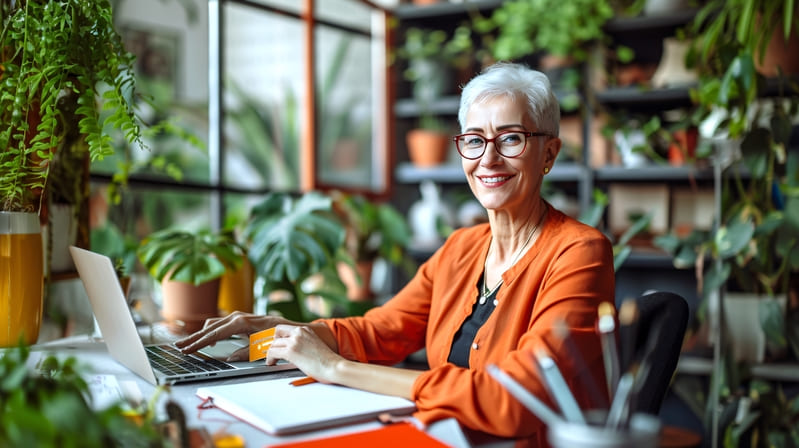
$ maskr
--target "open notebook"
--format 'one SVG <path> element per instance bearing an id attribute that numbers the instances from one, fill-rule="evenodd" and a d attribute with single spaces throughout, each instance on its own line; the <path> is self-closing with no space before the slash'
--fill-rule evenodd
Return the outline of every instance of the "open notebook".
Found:
<path id="1" fill-rule="evenodd" d="M 270 434 L 283 435 L 368 420 L 384 413 L 395 415 L 411 414 L 416 408 L 413 402 L 402 398 L 368 392 L 336 385 L 314 383 L 298 386 L 289 384 L 297 378 L 282 378 L 234 384 L 199 387 L 195 394 L 204 399 L 210 399 L 214 406 Z M 302 403 L 302 405 L 285 405 L 288 403 Z"/>

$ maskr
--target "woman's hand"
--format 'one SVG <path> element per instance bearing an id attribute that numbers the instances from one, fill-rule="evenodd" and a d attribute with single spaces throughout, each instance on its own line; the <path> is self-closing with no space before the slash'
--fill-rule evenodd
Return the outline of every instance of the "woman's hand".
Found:
<path id="1" fill-rule="evenodd" d="M 288 322 L 284 318 L 265 315 L 257 315 L 235 311 L 227 316 L 220 318 L 213 318 L 206 320 L 203 329 L 175 342 L 175 346 L 185 353 L 192 353 L 207 346 L 212 345 L 221 340 L 227 339 L 234 335 L 241 335 L 248 337 L 252 333 Z M 234 352 L 227 360 L 231 361 L 246 361 L 249 357 L 248 346 Z"/>
<path id="2" fill-rule="evenodd" d="M 277 325 L 275 329 L 275 338 L 267 353 L 266 364 L 273 365 L 282 359 L 292 363 L 306 374 L 323 383 L 337 383 L 335 376 L 337 363 L 346 360 L 331 349 L 310 326 Z"/>

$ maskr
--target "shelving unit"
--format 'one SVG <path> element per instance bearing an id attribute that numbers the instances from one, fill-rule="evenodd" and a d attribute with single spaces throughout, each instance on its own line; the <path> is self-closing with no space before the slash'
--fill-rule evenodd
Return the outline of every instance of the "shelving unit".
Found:
<path id="1" fill-rule="evenodd" d="M 558 161 L 545 180 L 567 188 L 569 193 L 575 195 L 583 211 L 589 205 L 595 187 L 607 192 L 613 185 L 666 185 L 670 196 L 679 189 L 701 188 L 719 198 L 721 190 L 721 173 L 709 162 L 693 165 L 674 166 L 654 163 L 633 168 L 616 165 L 593 166 L 591 162 L 592 147 L 599 142 L 591 139 L 591 122 L 599 112 L 617 112 L 628 115 L 661 116 L 668 110 L 692 108 L 689 85 L 658 88 L 632 87 L 610 87 L 595 92 L 586 84 L 583 93 L 588 100 L 581 115 L 583 132 L 582 160 L 577 162 Z M 696 290 L 696 277 L 693 269 L 681 270 L 674 268 L 671 256 L 656 249 L 636 248 L 616 275 L 617 301 L 643 293 L 647 289 L 665 289 L 684 296 L 695 312 L 701 300 Z M 607 22 L 605 29 L 615 43 L 630 46 L 644 63 L 657 63 L 662 55 L 662 39 L 674 35 L 678 28 L 688 24 L 696 14 L 696 10 L 685 10 L 655 17 L 618 18 Z M 398 154 L 395 175 L 396 184 L 395 203 L 404 210 L 419 196 L 417 187 L 422 181 L 431 180 L 446 189 L 461 189 L 468 191 L 460 164 L 454 160 L 439 167 L 420 169 L 412 165 L 403 154 Z M 503 2 L 485 0 L 462 3 L 441 3 L 427 7 L 402 6 L 395 10 L 399 25 L 398 43 L 402 38 L 402 31 L 410 26 L 435 27 L 451 31 L 459 23 L 467 18 L 470 7 L 487 14 Z M 708 377 L 720 368 L 722 329 L 712 329 L 717 338 L 711 353 L 702 351 L 697 355 L 687 353 L 681 357 L 677 370 L 679 374 Z M 403 131 L 420 113 L 418 106 L 411 100 L 401 95 L 409 89 L 402 84 L 402 76 L 395 76 L 400 83 L 396 90 L 400 95 L 395 107 L 397 147 L 400 152 L 405 148 Z M 759 364 L 752 366 L 751 373 L 756 378 L 773 381 L 796 382 L 799 377 L 799 364 Z M 433 107 L 434 112 L 455 121 L 459 100 L 456 94 L 440 99 Z M 777 80 L 768 80 L 762 95 L 775 95 L 779 93 Z M 435 248 L 415 249 L 412 254 L 420 260 L 426 259 Z M 718 435 L 719 422 L 717 414 L 709 429 L 715 442 Z M 719 397 L 711 393 L 709 400 L 719 404 Z M 711 383 L 709 389 L 716 390 Z"/>
<path id="2" fill-rule="evenodd" d="M 544 180 L 559 188 L 563 188 L 579 205 L 580 211 L 590 207 L 594 187 L 606 189 L 609 184 L 616 182 L 663 182 L 675 184 L 712 181 L 712 171 L 688 166 L 678 167 L 655 165 L 631 169 L 619 166 L 591 167 L 590 152 L 591 142 L 588 129 L 592 112 L 585 106 L 579 114 L 583 124 L 583 137 L 582 160 L 576 162 L 559 160 Z M 441 166 L 430 168 L 417 168 L 409 162 L 405 152 L 404 133 L 422 111 L 414 100 L 407 97 L 409 89 L 398 72 L 397 98 L 394 109 L 398 152 L 394 159 L 398 161 L 394 175 L 397 186 L 393 200 L 400 210 L 406 210 L 418 196 L 417 185 L 426 179 L 439 184 L 444 192 L 460 188 L 468 191 L 460 164 L 454 159 Z M 401 4 L 394 12 L 398 22 L 397 42 L 401 42 L 404 30 L 412 26 L 424 28 L 438 28 L 450 31 L 469 17 L 472 11 L 488 14 L 503 2 L 484 0 L 461 3 L 444 2 L 422 7 Z M 689 91 L 687 87 L 656 89 L 645 89 L 634 87 L 608 88 L 602 91 L 587 91 L 603 109 L 629 109 L 657 111 L 690 105 Z M 648 54 L 655 53 L 659 59 L 661 38 L 690 20 L 695 11 L 682 11 L 673 15 L 627 19 L 612 19 L 607 26 L 607 32 L 612 35 L 637 34 L 656 42 L 655 49 L 649 48 Z M 644 251 L 630 257 L 625 266 L 653 269 L 672 269 L 667 256 Z M 453 94 L 441 98 L 430 106 L 430 110 L 441 117 L 455 122 L 460 98 Z"/>

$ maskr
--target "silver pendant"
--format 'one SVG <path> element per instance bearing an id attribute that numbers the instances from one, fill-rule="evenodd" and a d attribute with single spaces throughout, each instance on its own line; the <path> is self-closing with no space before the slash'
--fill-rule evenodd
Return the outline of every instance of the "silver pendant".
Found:
<path id="1" fill-rule="evenodd" d="M 487 297 L 485 295 L 481 295 L 479 299 L 479 304 L 482 305 L 486 303 Z"/>

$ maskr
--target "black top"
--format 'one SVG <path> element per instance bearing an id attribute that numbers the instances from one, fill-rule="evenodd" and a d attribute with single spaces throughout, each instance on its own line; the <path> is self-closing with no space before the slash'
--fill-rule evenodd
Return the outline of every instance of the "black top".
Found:
<path id="1" fill-rule="evenodd" d="M 470 355 L 474 338 L 477 332 L 485 323 L 495 308 L 494 300 L 500 287 L 497 287 L 486 300 L 484 304 L 480 304 L 479 300 L 475 302 L 472 312 L 463 323 L 461 327 L 454 337 L 449 356 L 448 361 L 460 367 L 468 368 Z M 482 281 L 482 277 L 478 282 L 478 292 Z"/>

